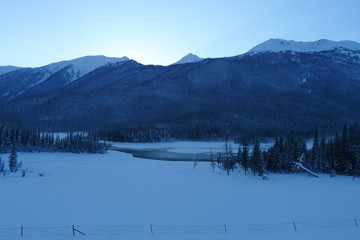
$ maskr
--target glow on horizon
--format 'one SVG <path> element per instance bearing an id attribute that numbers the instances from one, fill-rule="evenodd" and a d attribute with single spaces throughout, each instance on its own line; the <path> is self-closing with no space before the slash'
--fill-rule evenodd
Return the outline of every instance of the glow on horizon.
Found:
<path id="1" fill-rule="evenodd" d="M 0 66 L 11 65 L 27 67 L 35 67 L 88 55 L 103 55 L 111 57 L 128 57 L 144 64 L 169 65 L 190 52 L 201 57 L 217 57 L 232 56 L 244 53 L 256 45 L 270 38 L 281 38 L 300 41 L 313 41 L 324 38 L 334 40 L 351 40 L 360 42 L 360 33 L 357 29 L 360 19 L 358 12 L 360 1 L 354 0 L 333 1 L 329 0 L 305 0 L 301 1 L 283 0 L 255 0 L 251 1 L 231 0 L 218 1 L 214 0 L 184 0 L 180 1 L 162 0 L 147 1 L 143 0 L 79 0 L 75 1 L 65 0 L 61 1 L 41 0 L 0 0 L 0 9 L 1 34 L 0 41 Z"/>

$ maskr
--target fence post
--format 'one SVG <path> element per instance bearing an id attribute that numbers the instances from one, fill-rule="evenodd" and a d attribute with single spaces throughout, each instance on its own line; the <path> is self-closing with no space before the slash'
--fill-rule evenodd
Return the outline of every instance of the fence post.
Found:
<path id="1" fill-rule="evenodd" d="M 72 226 L 72 231 L 74 237 L 75 235 L 75 229 L 73 224 Z"/>
<path id="2" fill-rule="evenodd" d="M 21 226 L 21 237 L 23 237 L 23 232 L 24 234 L 23 230 L 23 226 Z"/>
<path id="3" fill-rule="evenodd" d="M 294 221 L 293 224 L 295 231 L 297 231 L 297 229 Z"/>
<path id="4" fill-rule="evenodd" d="M 358 219 L 354 218 L 355 225 L 358 226 L 357 220 Z"/>
<path id="5" fill-rule="evenodd" d="M 150 226 L 151 234 L 153 234 L 153 228 L 151 223 Z"/>
<path id="6" fill-rule="evenodd" d="M 225 223 L 224 225 L 224 230 L 226 234 L 227 232 L 227 228 Z"/>

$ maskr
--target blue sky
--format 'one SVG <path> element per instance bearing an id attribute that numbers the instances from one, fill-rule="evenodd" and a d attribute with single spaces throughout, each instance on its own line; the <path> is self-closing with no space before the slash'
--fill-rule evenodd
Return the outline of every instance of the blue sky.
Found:
<path id="1" fill-rule="evenodd" d="M 126 56 L 144 64 L 157 64 L 166 65 L 171 64 L 190 52 L 203 57 L 218 57 L 238 55 L 247 51 L 256 45 L 270 38 L 281 38 L 302 41 L 312 41 L 324 38 L 334 40 L 352 40 L 360 42 L 360 12 L 360 0 L 253 0 L 249 1 L 237 0 L 183 0 L 179 1 L 163 0 L 64 0 L 60 1 L 48 0 L 0 0 L 0 21 L 1 25 L 0 46 L 0 66 L 10 65 L 34 67 L 87 55 L 104 55 L 114 57 Z"/>

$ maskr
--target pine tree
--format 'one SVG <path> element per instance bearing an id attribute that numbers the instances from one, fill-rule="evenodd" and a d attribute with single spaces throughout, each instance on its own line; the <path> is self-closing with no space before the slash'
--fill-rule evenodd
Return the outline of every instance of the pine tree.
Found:
<path id="1" fill-rule="evenodd" d="M 13 147 L 11 151 L 11 153 L 9 157 L 9 168 L 10 172 L 16 172 L 18 170 L 17 155 L 15 149 L 15 147 Z"/>
<path id="2" fill-rule="evenodd" d="M 224 156 L 221 160 L 222 168 L 226 170 L 227 171 L 227 175 L 230 175 L 230 170 L 234 170 L 234 167 L 236 163 L 235 158 L 233 155 L 231 147 L 231 146 L 226 140 L 225 145 L 225 151 Z"/>
<path id="3" fill-rule="evenodd" d="M 260 176 L 263 176 L 264 172 L 263 165 L 262 156 L 263 158 L 262 154 L 258 140 L 256 140 L 253 151 L 251 164 L 251 168 L 255 177 L 256 173 L 257 174 Z"/>
<path id="4" fill-rule="evenodd" d="M 269 148 L 267 152 L 266 158 L 266 169 L 271 172 L 281 172 L 280 153 L 281 148 L 280 145 L 278 138 L 276 136 L 275 141 L 273 147 Z"/>
<path id="5" fill-rule="evenodd" d="M 333 155 L 335 163 L 335 169 L 338 174 L 350 174 L 351 172 L 351 167 L 349 159 L 350 159 L 349 152 L 349 145 L 348 130 L 347 125 L 345 125 L 342 132 L 342 134 L 340 137 L 337 133 L 334 142 L 334 153 Z"/>
<path id="6" fill-rule="evenodd" d="M 249 155 L 247 146 L 246 143 L 243 147 L 241 159 L 241 164 L 244 170 L 244 171 L 246 175 L 249 167 Z"/>
<path id="7" fill-rule="evenodd" d="M 343 129 L 341 141 L 341 146 L 342 155 L 343 157 L 341 159 L 340 165 L 344 174 L 351 174 L 350 154 L 349 149 L 349 136 L 347 124 L 346 123 Z"/>
<path id="8" fill-rule="evenodd" d="M 328 162 L 326 154 L 327 156 L 326 141 L 324 136 L 323 136 L 320 141 L 320 147 L 319 151 L 320 159 L 320 171 L 326 173 L 330 173 L 331 171 L 331 165 L 329 161 Z"/>
<path id="9" fill-rule="evenodd" d="M 360 174 L 360 128 L 358 124 L 354 122 L 349 128 L 349 151 L 350 163 L 352 167 L 352 172 L 353 178 L 354 178 Z"/>
<path id="10" fill-rule="evenodd" d="M 213 152 L 211 148 L 211 156 L 210 154 L 211 160 L 211 166 L 213 173 L 215 169 L 215 161 L 213 156 Z"/>
<path id="11" fill-rule="evenodd" d="M 5 170 L 5 164 L 2 160 L 0 156 L 0 173 L 4 172 Z"/>
<path id="12" fill-rule="evenodd" d="M 289 161 L 290 161 L 288 157 L 287 144 L 288 143 L 284 142 L 284 138 L 281 136 L 279 140 L 278 146 L 279 156 L 279 161 L 280 171 L 283 172 L 289 173 Z"/>
<path id="13" fill-rule="evenodd" d="M 312 149 L 311 152 L 311 160 L 310 165 L 311 169 L 315 172 L 319 172 L 320 168 L 320 141 L 318 133 L 318 131 L 316 128 L 315 132 Z"/>
<path id="14" fill-rule="evenodd" d="M 241 145 L 239 145 L 238 151 L 236 157 L 236 163 L 241 165 L 242 150 Z"/>
<path id="15" fill-rule="evenodd" d="M 330 178 L 335 176 L 335 161 L 334 154 L 335 150 L 334 149 L 334 144 L 335 146 L 333 139 L 331 139 L 326 145 L 326 153 L 325 158 L 327 159 L 327 163 L 329 167 Z"/>

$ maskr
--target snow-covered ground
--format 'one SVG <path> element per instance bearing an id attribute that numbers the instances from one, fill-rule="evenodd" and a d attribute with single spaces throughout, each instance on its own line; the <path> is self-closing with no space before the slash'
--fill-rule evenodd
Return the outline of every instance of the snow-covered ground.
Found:
<path id="1" fill-rule="evenodd" d="M 360 226 L 356 227 L 354 218 L 360 218 L 360 179 L 352 181 L 350 177 L 338 176 L 333 178 L 323 175 L 320 179 L 296 175 L 270 174 L 267 181 L 235 171 L 229 176 L 217 168 L 214 173 L 208 163 L 199 162 L 194 170 L 194 162 L 178 162 L 156 161 L 134 158 L 129 154 L 109 150 L 108 154 L 98 155 L 55 153 L 18 153 L 18 159 L 23 162 L 23 167 L 33 171 L 23 178 L 20 173 L 6 178 L 0 177 L 1 198 L 0 239 L 27 239 L 31 240 L 56 239 L 82 239 L 86 240 L 109 239 L 128 239 L 193 240 L 247 239 L 357 239 L 360 235 Z M 82 236 L 78 233 L 73 238 L 71 224 L 88 235 Z M 155 144 L 140 144 L 142 148 L 150 146 L 152 148 Z M 175 143 L 159 144 L 165 148 Z M 19 236 L 23 225 L 24 237 Z M 2 153 L 1 157 L 4 161 L 8 156 Z M 194 146 L 201 150 L 203 145 Z M 293 221 L 297 229 L 295 232 Z"/>

